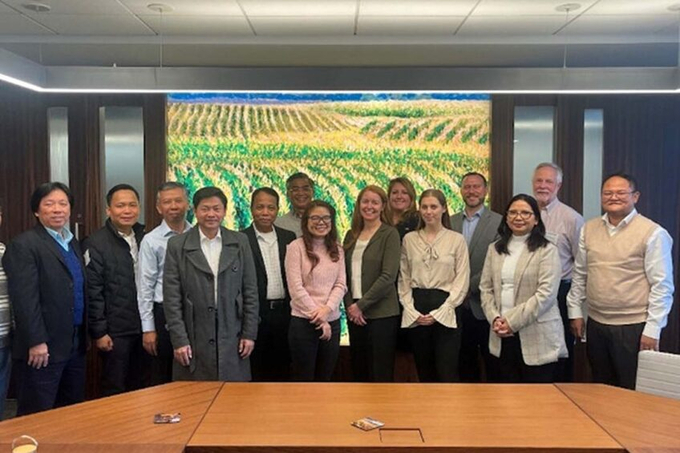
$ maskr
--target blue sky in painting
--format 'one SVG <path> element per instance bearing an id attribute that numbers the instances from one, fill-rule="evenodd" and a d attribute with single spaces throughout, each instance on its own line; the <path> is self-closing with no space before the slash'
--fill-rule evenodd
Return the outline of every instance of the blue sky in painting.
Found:
<path id="1" fill-rule="evenodd" d="M 372 92 L 358 93 L 313 93 L 269 93 L 247 92 L 223 93 L 195 92 L 197 93 L 169 93 L 167 97 L 169 102 L 192 103 L 221 103 L 254 104 L 278 104 L 299 103 L 357 101 L 375 101 L 398 100 L 408 101 L 421 100 L 490 100 L 489 94 L 448 93 L 376 93 Z"/>

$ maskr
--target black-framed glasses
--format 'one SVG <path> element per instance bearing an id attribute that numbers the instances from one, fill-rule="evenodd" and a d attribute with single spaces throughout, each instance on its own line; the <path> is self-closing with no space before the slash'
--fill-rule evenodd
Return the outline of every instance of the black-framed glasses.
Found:
<path id="1" fill-rule="evenodd" d="M 321 216 L 314 215 L 309 217 L 310 222 L 317 224 L 319 223 L 330 224 L 332 220 L 332 216 L 329 215 Z"/>
<path id="2" fill-rule="evenodd" d="M 506 212 L 506 217 L 509 219 L 517 218 L 518 217 L 522 219 L 523 220 L 527 220 L 531 218 L 534 214 L 532 211 L 521 211 L 511 210 Z"/>

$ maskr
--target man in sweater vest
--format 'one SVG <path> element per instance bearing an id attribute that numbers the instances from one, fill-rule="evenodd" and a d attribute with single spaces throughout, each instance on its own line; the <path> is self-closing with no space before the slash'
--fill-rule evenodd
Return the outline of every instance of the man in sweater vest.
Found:
<path id="1" fill-rule="evenodd" d="M 658 350 L 660 333 L 665 326 L 672 305 L 674 288 L 671 251 L 672 240 L 667 231 L 657 224 L 638 213 L 634 207 L 640 196 L 634 178 L 625 174 L 615 174 L 605 179 L 601 194 L 604 216 L 588 221 L 580 234 L 579 249 L 574 268 L 572 286 L 567 299 L 572 331 L 577 338 L 587 337 L 587 353 L 595 382 L 633 389 L 635 385 L 639 350 Z M 584 320 L 586 308 L 589 319 L 586 327 Z"/>

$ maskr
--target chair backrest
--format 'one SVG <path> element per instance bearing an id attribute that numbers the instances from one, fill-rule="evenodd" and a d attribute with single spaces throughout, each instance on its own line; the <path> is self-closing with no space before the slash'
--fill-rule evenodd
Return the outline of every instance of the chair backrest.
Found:
<path id="1" fill-rule="evenodd" d="M 641 351 L 639 354 L 639 359 L 636 384 L 636 390 L 642 392 L 676 399 L 680 399 L 680 355 L 653 351 Z"/>

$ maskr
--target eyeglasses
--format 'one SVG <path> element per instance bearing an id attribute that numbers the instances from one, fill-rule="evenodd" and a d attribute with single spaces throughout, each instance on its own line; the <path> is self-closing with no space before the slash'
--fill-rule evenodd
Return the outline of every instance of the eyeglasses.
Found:
<path id="1" fill-rule="evenodd" d="M 532 217 L 534 213 L 530 211 L 521 211 L 509 210 L 511 211 L 507 211 L 506 217 L 509 219 L 520 217 L 523 220 L 527 220 Z"/>
<path id="2" fill-rule="evenodd" d="M 330 224 L 332 220 L 332 216 L 328 215 L 324 216 L 318 216 L 314 215 L 316 216 L 310 216 L 309 218 L 310 222 L 317 224 L 319 223 Z"/>
<path id="3" fill-rule="evenodd" d="M 602 192 L 602 197 L 606 199 L 609 199 L 614 197 L 615 196 L 618 198 L 624 198 L 631 194 L 635 192 L 635 191 L 606 191 Z"/>

